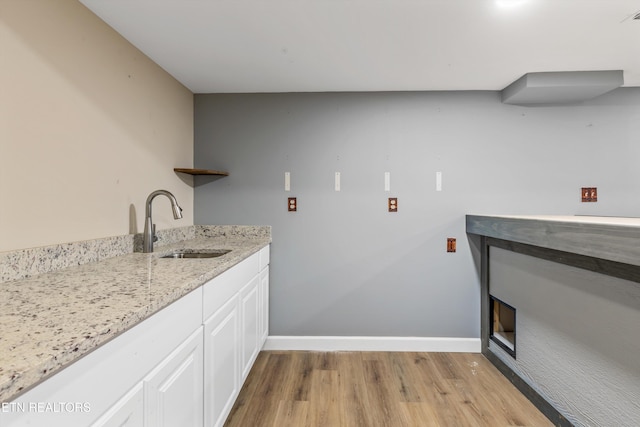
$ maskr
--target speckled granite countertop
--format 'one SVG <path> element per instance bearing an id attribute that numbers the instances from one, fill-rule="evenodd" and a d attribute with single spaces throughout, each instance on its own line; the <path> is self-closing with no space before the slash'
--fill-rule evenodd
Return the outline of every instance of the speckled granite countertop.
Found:
<path id="1" fill-rule="evenodd" d="M 269 234 L 199 237 L 159 248 L 153 254 L 131 253 L 35 276 L 25 279 L 0 283 L 0 402 L 9 401 L 29 388 L 180 298 L 269 244 L 272 239 Z M 232 249 L 230 253 L 217 258 L 199 259 L 162 259 L 162 255 L 180 248 L 207 249 Z"/>

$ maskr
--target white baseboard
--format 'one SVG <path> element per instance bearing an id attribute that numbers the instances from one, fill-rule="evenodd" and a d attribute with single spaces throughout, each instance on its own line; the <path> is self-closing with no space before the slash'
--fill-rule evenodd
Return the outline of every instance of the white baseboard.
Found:
<path id="1" fill-rule="evenodd" d="M 404 337 L 353 337 L 331 336 L 269 336 L 262 350 L 296 350 L 319 351 L 386 351 L 435 352 L 458 352 L 481 353 L 481 338 Z"/>

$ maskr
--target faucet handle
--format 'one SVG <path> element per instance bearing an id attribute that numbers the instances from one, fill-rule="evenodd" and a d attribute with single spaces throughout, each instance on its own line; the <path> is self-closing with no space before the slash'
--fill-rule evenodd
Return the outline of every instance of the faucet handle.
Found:
<path id="1" fill-rule="evenodd" d="M 158 238 L 156 234 L 156 224 L 152 224 L 152 240 L 153 242 L 157 242 L 158 240 Z"/>

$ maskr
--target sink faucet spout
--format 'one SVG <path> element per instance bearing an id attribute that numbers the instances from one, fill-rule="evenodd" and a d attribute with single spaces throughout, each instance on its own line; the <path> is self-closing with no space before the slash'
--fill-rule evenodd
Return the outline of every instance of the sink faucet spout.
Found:
<path id="1" fill-rule="evenodd" d="M 157 240 L 157 236 L 155 234 L 155 225 L 152 220 L 152 202 L 155 197 L 159 195 L 163 195 L 170 199 L 172 208 L 174 219 L 178 219 L 182 218 L 182 209 L 178 204 L 176 199 L 173 194 L 165 190 L 156 190 L 149 195 L 146 201 L 145 219 L 145 223 L 143 239 L 143 253 L 149 253 L 153 252 L 153 243 Z"/>

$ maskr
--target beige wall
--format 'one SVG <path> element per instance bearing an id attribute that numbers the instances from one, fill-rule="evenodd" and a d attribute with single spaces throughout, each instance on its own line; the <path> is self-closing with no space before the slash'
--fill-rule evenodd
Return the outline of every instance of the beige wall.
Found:
<path id="1" fill-rule="evenodd" d="M 159 229 L 193 224 L 193 189 L 191 177 L 180 177 L 172 168 L 193 166 L 193 94 L 75 0 L 0 0 L 0 252 L 16 249 L 140 232 L 144 222 L 144 203 L 149 192 L 162 188 L 173 192 L 184 210 L 184 219 L 173 221 L 168 200 L 160 197 L 155 200 L 153 214 Z"/>

